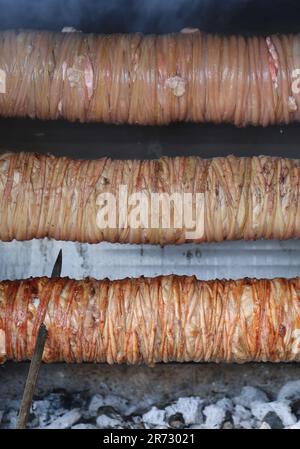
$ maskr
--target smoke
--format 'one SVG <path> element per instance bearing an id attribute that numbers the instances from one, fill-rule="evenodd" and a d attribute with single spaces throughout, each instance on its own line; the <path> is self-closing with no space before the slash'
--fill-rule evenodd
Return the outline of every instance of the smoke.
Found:
<path id="1" fill-rule="evenodd" d="M 247 34 L 257 32 L 300 32 L 300 2 L 296 0 L 0 0 L 0 29 L 30 28 L 59 30 L 65 26 L 71 26 L 86 32 L 100 32 L 104 33 L 127 32 L 160 33 L 177 31 L 185 27 L 196 27 L 206 31 L 226 33 L 242 33 Z"/>

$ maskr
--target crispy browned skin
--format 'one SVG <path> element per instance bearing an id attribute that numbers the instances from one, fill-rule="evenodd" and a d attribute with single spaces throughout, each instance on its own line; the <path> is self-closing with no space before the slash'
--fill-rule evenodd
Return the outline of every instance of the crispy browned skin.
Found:
<path id="1" fill-rule="evenodd" d="M 274 123 L 287 123 L 300 120 L 300 96 L 298 92 L 300 61 L 300 35 L 275 35 L 267 37 L 215 36 L 199 32 L 152 36 L 144 36 L 140 34 L 124 35 L 97 35 L 78 33 L 57 33 L 41 31 L 8 31 L 0 33 L 0 116 L 28 116 L 33 118 L 50 119 L 64 118 L 84 122 L 94 121 L 114 123 L 165 124 L 176 121 L 211 122 L 230 122 L 240 126 L 251 124 L 265 126 Z"/>
<path id="2" fill-rule="evenodd" d="M 269 361 L 277 362 L 300 361 L 300 278 L 266 280 L 246 279 L 235 281 L 230 280 L 200 281 L 193 277 L 171 275 L 154 278 L 125 279 L 116 281 L 87 279 L 79 281 L 66 278 L 52 279 L 40 278 L 17 281 L 5 281 L 0 283 L 0 355 L 2 360 L 11 359 L 18 361 L 29 359 L 32 354 L 39 325 L 44 321 L 49 333 L 44 354 L 44 361 L 128 363 L 133 364 L 142 363 L 202 361 L 225 362 Z"/>
<path id="3" fill-rule="evenodd" d="M 175 228 L 170 220 L 170 226 L 160 220 L 155 222 L 150 216 L 146 227 L 142 222 L 140 228 L 134 228 L 130 221 L 124 224 L 119 216 L 119 203 L 116 208 L 116 227 L 100 227 L 97 218 L 100 210 L 99 195 L 106 192 L 113 193 L 118 201 L 120 185 L 127 186 L 129 199 L 131 194 L 142 192 L 150 203 L 152 193 L 170 194 L 187 192 L 192 193 L 194 200 L 200 192 L 199 213 L 196 220 L 198 232 L 193 238 L 195 242 L 247 239 L 279 239 L 300 238 L 300 160 L 266 157 L 238 158 L 231 156 L 205 160 L 198 157 L 180 157 L 146 161 L 128 160 L 122 161 L 105 158 L 93 161 L 82 161 L 28 153 L 7 153 L 0 156 L 0 240 L 6 241 L 48 237 L 56 239 L 94 243 L 104 241 L 126 243 L 179 244 L 191 240 L 188 231 L 195 228 L 195 224 L 182 219 L 182 227 Z M 157 208 L 154 217 L 162 218 L 162 210 L 167 215 L 167 205 L 163 202 L 163 207 Z M 122 204 L 129 216 L 135 206 L 127 200 Z M 172 218 L 174 210 L 171 201 L 169 214 Z M 196 211 L 196 202 L 192 208 Z"/>

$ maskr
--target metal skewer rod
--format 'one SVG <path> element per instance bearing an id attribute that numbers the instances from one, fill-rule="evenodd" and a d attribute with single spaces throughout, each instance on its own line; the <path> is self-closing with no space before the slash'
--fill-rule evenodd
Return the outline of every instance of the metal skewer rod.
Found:
<path id="1" fill-rule="evenodd" d="M 16 428 L 19 429 L 25 429 L 29 418 L 30 410 L 35 389 L 42 360 L 44 349 L 48 334 L 47 329 L 44 323 L 42 323 L 39 328 L 37 338 L 33 355 L 31 360 L 26 382 L 23 395 L 18 417 Z M 61 276 L 62 262 L 62 250 L 60 250 L 55 263 L 52 271 L 51 278 L 55 278 Z"/>

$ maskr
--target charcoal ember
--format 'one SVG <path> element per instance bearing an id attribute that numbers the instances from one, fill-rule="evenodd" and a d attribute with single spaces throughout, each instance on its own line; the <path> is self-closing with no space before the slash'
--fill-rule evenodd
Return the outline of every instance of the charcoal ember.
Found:
<path id="1" fill-rule="evenodd" d="M 18 411 L 15 409 L 11 408 L 5 413 L 2 420 L 4 424 L 4 428 L 13 429 L 17 428 L 16 427 L 18 416 Z"/>
<path id="2" fill-rule="evenodd" d="M 107 429 L 211 429 L 251 429 L 255 428 L 264 429 L 300 429 L 300 400 L 297 395 L 297 384 L 289 381 L 277 394 L 283 399 L 271 402 L 266 400 L 267 396 L 264 391 L 251 387 L 243 388 L 239 395 L 232 397 L 221 397 L 213 391 L 206 399 L 195 396 L 178 398 L 167 407 L 164 398 L 159 398 L 154 402 L 153 397 L 145 398 L 145 402 L 134 401 L 130 402 L 118 396 L 110 394 L 99 394 L 88 397 L 85 392 L 72 394 L 63 390 L 56 390 L 46 395 L 35 398 L 32 405 L 27 428 L 90 429 L 102 428 Z M 20 400 L 11 399 L 1 404 L 0 417 L 0 428 L 15 428 L 19 410 Z"/>
<path id="3" fill-rule="evenodd" d="M 252 415 L 250 411 L 245 407 L 242 405 L 237 404 L 234 408 L 232 415 L 232 417 L 233 423 L 236 428 L 252 428 L 253 422 L 251 421 Z"/>
<path id="4" fill-rule="evenodd" d="M 271 427 L 268 423 L 264 422 L 263 421 L 259 427 L 259 429 L 264 430 L 262 429 L 269 430 L 271 429 Z"/>
<path id="5" fill-rule="evenodd" d="M 60 389 L 55 389 L 50 397 L 54 401 L 51 401 L 61 408 L 68 410 L 75 408 L 80 408 L 84 406 L 86 401 L 85 400 L 82 393 L 78 392 L 73 392 L 71 393 L 62 388 L 58 388 Z"/>
<path id="6" fill-rule="evenodd" d="M 111 406 L 100 406 L 97 411 L 98 415 L 96 421 L 97 427 L 102 428 L 122 428 L 126 427 L 126 426 L 121 415 Z"/>
<path id="7" fill-rule="evenodd" d="M 88 405 L 87 413 L 90 416 L 96 417 L 100 408 L 106 406 L 110 406 L 117 410 L 120 413 L 125 415 L 130 414 L 135 410 L 129 407 L 129 402 L 125 399 L 121 397 L 114 395 L 110 394 L 108 395 L 96 394 L 92 396 L 92 397 Z"/>
<path id="8" fill-rule="evenodd" d="M 280 418 L 274 411 L 270 411 L 264 416 L 263 421 L 263 422 L 268 423 L 271 429 L 283 429 L 284 427 L 284 426 L 281 419 Z"/>
<path id="9" fill-rule="evenodd" d="M 203 409 L 203 413 L 206 417 L 205 422 L 205 428 L 208 429 L 220 429 L 225 420 L 226 416 L 226 412 L 224 408 L 217 406 L 219 405 L 212 404 L 207 406 Z"/>
<path id="10" fill-rule="evenodd" d="M 136 415 L 131 417 L 131 422 L 128 423 L 128 428 L 137 429 L 145 429 L 145 426 L 142 419 L 142 416 L 138 416 Z"/>
<path id="11" fill-rule="evenodd" d="M 143 414 L 142 418 L 145 425 L 148 426 L 165 426 L 166 424 L 166 411 L 164 410 L 159 409 L 155 406 L 153 406 L 147 413 Z"/>
<path id="12" fill-rule="evenodd" d="M 225 397 L 225 398 L 218 400 L 215 405 L 223 410 L 224 410 L 225 414 L 224 421 L 221 427 L 223 429 L 229 429 L 234 427 L 232 414 L 234 410 L 234 406 L 232 401 L 228 398 Z"/>
<path id="13" fill-rule="evenodd" d="M 36 414 L 43 414 L 47 413 L 50 408 L 51 405 L 49 400 L 47 399 L 39 400 L 34 400 L 31 407 L 32 411 Z"/>
<path id="14" fill-rule="evenodd" d="M 224 422 L 230 423 L 229 422 L 233 424 L 233 420 L 232 413 L 228 410 L 224 409 L 225 411 L 225 415 Z M 217 403 L 216 405 L 218 406 Z"/>
<path id="15" fill-rule="evenodd" d="M 65 409 L 80 408 L 84 408 L 86 404 L 86 400 L 81 393 L 77 392 L 78 393 L 66 393 L 62 395 L 62 405 Z"/>
<path id="16" fill-rule="evenodd" d="M 297 381 L 290 381 L 285 384 L 280 390 L 278 394 L 277 399 L 279 401 L 295 401 L 299 400 L 300 402 L 300 380 L 295 380 Z"/>
<path id="17" fill-rule="evenodd" d="M 185 424 L 185 422 L 182 413 L 178 412 L 173 415 L 169 416 L 168 421 L 168 425 L 172 428 L 179 429 L 184 428 Z"/>
<path id="18" fill-rule="evenodd" d="M 268 412 L 274 412 L 278 415 L 282 422 L 285 427 L 292 425 L 296 423 L 296 417 L 292 414 L 290 405 L 286 402 L 272 401 L 274 402 L 263 403 L 259 402 L 255 402 L 251 404 L 251 411 L 254 416 L 257 420 L 263 421 L 264 417 L 266 416 Z"/>
<path id="19" fill-rule="evenodd" d="M 299 430 L 300 428 L 300 420 L 294 424 L 290 426 L 287 426 L 286 429 L 295 429 Z"/>
<path id="20" fill-rule="evenodd" d="M 222 429 L 233 429 L 234 427 L 234 425 L 232 421 L 226 421 L 228 420 L 224 421 L 223 426 L 222 424 Z"/>
<path id="21" fill-rule="evenodd" d="M 216 405 L 222 408 L 227 412 L 232 413 L 234 409 L 234 405 L 231 399 L 230 399 L 226 397 L 221 399 L 216 402 Z"/>
<path id="22" fill-rule="evenodd" d="M 43 398 L 39 398 L 33 401 L 31 409 L 32 411 L 39 420 L 39 425 L 36 427 L 45 428 L 50 425 L 57 419 L 74 408 L 69 406 L 72 404 L 72 399 L 66 400 L 65 394 L 67 393 L 63 390 L 56 390 Z"/>
<path id="23" fill-rule="evenodd" d="M 122 421 L 109 416 L 104 414 L 100 415 L 99 415 L 96 420 L 97 427 L 101 429 L 120 429 L 124 428 L 123 425 Z"/>
<path id="24" fill-rule="evenodd" d="M 233 398 L 233 402 L 237 405 L 239 405 L 250 409 L 253 402 L 258 402 L 263 403 L 268 401 L 268 398 L 265 392 L 255 387 L 251 386 L 246 386 L 242 388 L 240 395 L 236 396 Z"/>
<path id="25" fill-rule="evenodd" d="M 119 420 L 121 421 L 122 419 L 121 415 L 113 408 L 115 407 L 109 406 L 103 406 L 98 409 L 98 415 L 105 415 L 109 416 L 109 417 L 114 419 Z"/>
<path id="26" fill-rule="evenodd" d="M 31 412 L 30 414 L 29 414 L 27 427 L 30 428 L 34 428 L 39 427 L 40 424 L 39 417 L 35 415 L 35 414 Z"/>
<path id="27" fill-rule="evenodd" d="M 117 412 L 114 407 L 113 407 L 109 405 L 107 405 L 99 407 L 97 411 L 98 415 L 101 414 L 107 414 L 109 416 L 113 417 L 113 415 L 117 415 Z"/>
<path id="28" fill-rule="evenodd" d="M 52 421 L 52 423 L 45 427 L 48 429 L 66 429 L 70 428 L 80 420 L 82 415 L 79 409 L 73 409 Z"/>
<path id="29" fill-rule="evenodd" d="M 97 395 L 93 395 L 89 403 L 87 413 L 83 413 L 85 417 L 90 416 L 96 417 L 98 412 L 98 409 L 104 405 L 104 399 L 102 395 L 96 394 Z"/>
<path id="30" fill-rule="evenodd" d="M 89 423 L 78 423 L 71 427 L 71 429 L 76 429 L 80 430 L 85 429 L 94 429 L 98 428 L 94 425 Z"/>
<path id="31" fill-rule="evenodd" d="M 51 405 L 49 400 L 43 399 L 45 400 L 37 400 L 33 401 L 32 406 L 31 408 L 33 413 L 38 420 L 38 423 L 36 427 L 44 427 L 49 423 L 51 419 L 50 410 Z"/>
<path id="32" fill-rule="evenodd" d="M 202 412 L 205 402 L 204 400 L 198 397 L 195 397 L 184 397 L 180 398 L 173 404 L 165 408 L 167 418 L 172 415 L 177 413 L 181 413 L 183 417 L 184 421 L 186 425 L 201 424 L 203 423 L 203 417 Z"/>
<path id="33" fill-rule="evenodd" d="M 291 410 L 294 415 L 299 419 L 300 419 L 300 399 L 294 401 L 292 401 L 291 406 Z"/>
<path id="34" fill-rule="evenodd" d="M 252 429 L 257 427 L 256 422 L 257 424 L 257 421 L 253 419 L 249 419 L 251 420 L 247 420 L 241 421 L 239 426 L 238 427 L 238 428 L 247 430 L 248 429 Z"/>
<path id="35" fill-rule="evenodd" d="M 53 418 L 53 416 L 57 416 L 58 417 L 64 411 L 68 410 L 68 404 L 66 404 L 64 396 L 64 393 L 52 392 L 47 396 L 46 400 L 49 401 L 49 407 L 48 412 Z M 67 408 L 64 407 L 67 406 Z"/>

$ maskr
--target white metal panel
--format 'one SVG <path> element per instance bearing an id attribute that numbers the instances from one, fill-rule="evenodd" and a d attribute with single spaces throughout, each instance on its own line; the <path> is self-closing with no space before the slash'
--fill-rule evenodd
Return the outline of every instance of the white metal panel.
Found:
<path id="1" fill-rule="evenodd" d="M 100 279 L 106 277 L 112 279 L 141 276 L 153 276 L 172 273 L 194 275 L 201 279 L 255 277 L 263 277 L 270 278 L 278 276 L 289 277 L 300 275 L 300 241 L 294 240 L 284 241 L 228 242 L 213 244 L 170 246 L 162 247 L 147 245 L 127 245 L 103 243 L 94 245 L 44 240 L 21 242 L 0 243 L 0 279 L 16 279 L 34 276 L 50 275 L 54 261 L 60 248 L 63 248 L 63 266 L 62 275 L 77 278 L 91 276 Z"/>

